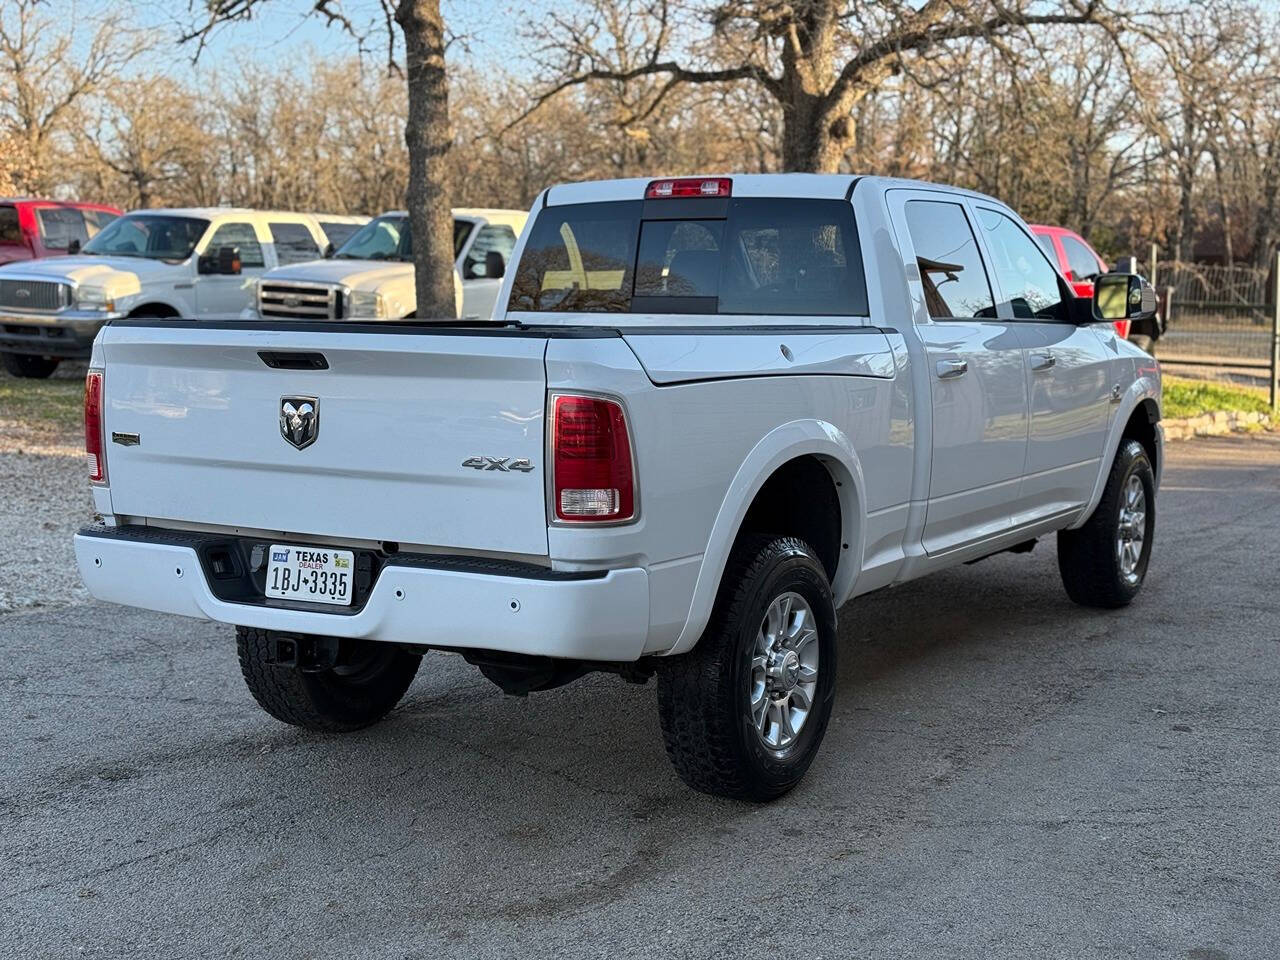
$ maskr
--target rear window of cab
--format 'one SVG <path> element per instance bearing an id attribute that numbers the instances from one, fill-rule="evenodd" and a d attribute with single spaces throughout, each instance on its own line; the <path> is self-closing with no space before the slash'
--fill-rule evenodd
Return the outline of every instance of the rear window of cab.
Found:
<path id="1" fill-rule="evenodd" d="M 864 273 L 851 206 L 842 200 L 752 198 L 698 199 L 681 200 L 618 201 L 546 207 L 538 212 L 516 270 L 508 310 L 515 312 L 584 312 L 814 316 L 864 316 L 868 313 Z"/>

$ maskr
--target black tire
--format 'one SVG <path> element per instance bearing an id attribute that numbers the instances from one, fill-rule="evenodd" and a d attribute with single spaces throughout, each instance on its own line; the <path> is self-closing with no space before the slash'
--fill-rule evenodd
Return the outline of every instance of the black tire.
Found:
<path id="1" fill-rule="evenodd" d="M 3 353 L 0 358 L 6 371 L 14 377 L 32 379 L 46 379 L 59 367 L 60 359 L 27 354 Z"/>
<path id="2" fill-rule="evenodd" d="M 273 663 L 271 655 L 273 632 L 237 626 L 237 648 L 242 674 L 251 693 L 262 708 L 278 720 L 311 730 L 333 732 L 354 731 L 377 722 L 396 706 L 416 675 L 421 658 L 394 646 L 367 641 L 344 641 L 337 667 L 317 672 L 305 672 Z"/>
<path id="3" fill-rule="evenodd" d="M 1080 529 L 1060 531 L 1058 535 L 1058 561 L 1061 577 L 1068 596 L 1076 603 L 1089 607 L 1116 608 L 1127 605 L 1136 597 L 1144 582 L 1154 541 L 1155 517 L 1155 480 L 1151 463 L 1141 443 L 1131 439 L 1122 441 L 1113 462 L 1102 497 L 1090 519 Z M 1137 562 L 1130 576 L 1125 575 L 1118 546 L 1125 492 L 1134 477 L 1141 485 L 1145 500 L 1141 547 Z"/>
<path id="4" fill-rule="evenodd" d="M 744 800 L 763 801 L 781 797 L 802 779 L 821 743 L 830 716 L 836 679 L 836 618 L 827 576 L 812 548 L 800 539 L 751 536 L 738 543 L 727 565 L 709 625 L 693 651 L 663 662 L 658 675 L 659 713 L 666 749 L 678 775 L 690 787 L 706 793 Z M 790 592 L 804 598 L 815 619 L 818 671 L 810 709 L 794 740 L 778 751 L 767 746 L 752 717 L 752 661 L 770 603 Z"/>

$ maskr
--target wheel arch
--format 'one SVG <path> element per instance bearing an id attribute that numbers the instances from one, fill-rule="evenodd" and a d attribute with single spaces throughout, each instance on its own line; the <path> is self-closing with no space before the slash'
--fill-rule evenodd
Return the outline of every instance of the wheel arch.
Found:
<path id="1" fill-rule="evenodd" d="M 818 487 L 819 512 L 833 506 L 840 513 L 836 534 L 813 546 L 830 573 L 833 565 L 832 592 L 837 607 L 852 594 L 854 582 L 861 568 L 864 544 L 865 485 L 859 459 L 847 436 L 832 424 L 815 419 L 780 424 L 756 444 L 734 476 L 718 511 L 696 581 L 687 620 L 669 654 L 683 653 L 692 648 L 706 627 L 734 544 L 744 532 L 759 532 L 752 527 L 756 519 L 777 519 L 774 507 L 800 483 L 829 483 L 829 488 Z M 772 532 L 801 536 L 814 517 L 793 511 L 783 511 L 784 527 Z"/>
<path id="2" fill-rule="evenodd" d="M 1122 440 L 1133 437 L 1143 444 L 1151 460 L 1158 490 L 1163 466 L 1163 432 L 1159 422 L 1161 418 L 1161 385 L 1158 373 L 1143 373 L 1137 377 L 1123 396 L 1112 421 L 1092 494 L 1083 511 L 1069 529 L 1077 529 L 1085 524 L 1100 502 L 1111 467 Z"/>

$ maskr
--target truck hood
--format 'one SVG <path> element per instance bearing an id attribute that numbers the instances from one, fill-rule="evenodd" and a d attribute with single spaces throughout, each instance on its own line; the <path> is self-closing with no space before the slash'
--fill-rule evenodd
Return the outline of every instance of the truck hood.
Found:
<path id="1" fill-rule="evenodd" d="M 29 261 L 0 268 L 0 271 L 17 273 L 54 281 L 70 281 L 80 285 L 105 287 L 111 295 L 121 296 L 138 291 L 143 284 L 162 281 L 173 281 L 177 268 L 172 264 L 162 261 L 131 257 L 104 257 L 73 255 Z"/>
<path id="2" fill-rule="evenodd" d="M 400 280 L 411 280 L 413 276 L 413 263 L 394 261 L 374 261 L 335 258 L 294 264 L 270 270 L 263 278 L 268 281 L 302 281 L 345 285 L 353 289 L 373 291 L 386 282 Z"/>

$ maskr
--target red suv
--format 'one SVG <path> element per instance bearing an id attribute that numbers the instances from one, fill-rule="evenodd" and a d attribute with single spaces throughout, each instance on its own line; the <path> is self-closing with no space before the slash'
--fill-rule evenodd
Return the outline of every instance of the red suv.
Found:
<path id="1" fill-rule="evenodd" d="M 119 209 L 105 205 L 24 198 L 0 198 L 0 265 L 43 257 L 66 254 L 76 250 L 103 227 L 122 213 Z"/>
<path id="2" fill-rule="evenodd" d="M 1040 245 L 1062 272 L 1078 296 L 1088 298 L 1093 296 L 1095 279 L 1100 275 L 1112 271 L 1104 259 L 1078 234 L 1067 228 L 1045 225 L 1029 225 Z M 1143 322 L 1141 328 L 1131 325 L 1130 320 L 1114 321 L 1120 336 L 1149 351 L 1161 332 L 1159 318 Z"/>

